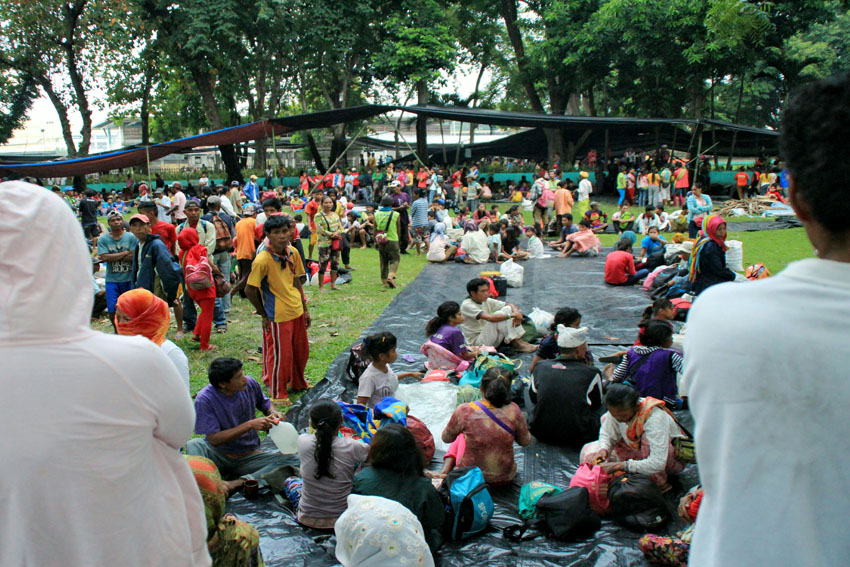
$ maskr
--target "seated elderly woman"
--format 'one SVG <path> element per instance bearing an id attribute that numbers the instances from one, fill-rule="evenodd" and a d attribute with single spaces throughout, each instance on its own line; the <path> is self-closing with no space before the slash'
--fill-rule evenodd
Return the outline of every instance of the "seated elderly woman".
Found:
<path id="1" fill-rule="evenodd" d="M 190 376 L 188 359 L 180 347 L 165 337 L 170 324 L 170 317 L 169 308 L 166 302 L 145 289 L 139 288 L 126 292 L 119 296 L 116 305 L 116 327 L 118 335 L 140 335 L 145 337 L 160 346 L 162 350 L 172 362 L 183 380 L 188 391 L 190 387 Z"/>
<path id="2" fill-rule="evenodd" d="M 702 228 L 701 235 L 694 245 L 689 264 L 689 288 L 692 294 L 698 295 L 711 286 L 736 279 L 735 273 L 726 267 L 725 252 L 727 248 L 725 243 L 726 235 L 726 222 L 722 217 L 715 215 L 706 215 L 702 221 Z"/>
<path id="3" fill-rule="evenodd" d="M 446 224 L 442 222 L 437 222 L 434 226 L 434 230 L 430 236 L 430 244 L 429 249 L 426 255 L 426 259 L 430 262 L 442 263 L 451 260 L 454 256 L 458 248 L 456 244 L 452 243 L 446 234 Z"/>
<path id="4" fill-rule="evenodd" d="M 600 464 L 608 473 L 621 471 L 648 475 L 659 487 L 667 484 L 667 475 L 680 473 L 685 464 L 675 459 L 672 444 L 674 438 L 685 437 L 672 415 L 666 408 L 664 401 L 653 398 L 641 398 L 639 392 L 630 386 L 614 383 L 607 388 L 605 401 L 608 411 L 602 418 L 599 440 L 585 445 L 581 452 L 581 463 Z"/>
<path id="5" fill-rule="evenodd" d="M 464 227 L 465 233 L 461 241 L 460 247 L 466 252 L 465 263 L 471 263 L 482 264 L 488 262 L 490 257 L 490 251 L 488 247 L 486 235 L 473 220 L 468 220 Z M 486 221 L 482 221 L 482 227 L 486 226 Z"/>

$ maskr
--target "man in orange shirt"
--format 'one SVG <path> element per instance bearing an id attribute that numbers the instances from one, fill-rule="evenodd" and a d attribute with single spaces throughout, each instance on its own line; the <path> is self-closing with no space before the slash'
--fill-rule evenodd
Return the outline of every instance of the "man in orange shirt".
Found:
<path id="1" fill-rule="evenodd" d="M 314 189 L 313 194 L 312 192 L 313 199 L 305 205 L 304 212 L 308 215 L 311 234 L 310 237 L 308 258 L 312 260 L 312 255 L 317 242 L 317 231 L 315 221 L 315 216 L 321 208 L 321 202 L 323 195 L 323 191 L 320 189 Z"/>
<path id="2" fill-rule="evenodd" d="M 255 235 L 257 208 L 255 204 L 246 204 L 243 210 L 244 216 L 235 226 L 235 244 L 239 281 L 233 288 L 231 292 L 231 296 L 241 292 L 244 297 L 244 289 L 249 277 L 257 246 Z"/>
<path id="3" fill-rule="evenodd" d="M 736 184 L 737 191 L 739 200 L 744 200 L 744 191 L 748 186 L 750 181 L 749 176 L 741 166 L 735 176 Z"/>
<path id="4" fill-rule="evenodd" d="M 572 212 L 572 208 L 574 201 L 571 190 L 567 189 L 568 180 L 563 180 L 558 183 L 558 189 L 555 191 L 554 204 L 557 222 L 556 226 L 561 227 L 561 219 L 563 215 Z"/>

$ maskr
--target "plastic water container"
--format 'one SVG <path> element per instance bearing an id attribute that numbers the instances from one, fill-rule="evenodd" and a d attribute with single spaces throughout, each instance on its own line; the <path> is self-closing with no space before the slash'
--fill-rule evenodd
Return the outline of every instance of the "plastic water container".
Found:
<path id="1" fill-rule="evenodd" d="M 298 452 L 298 433 L 292 424 L 288 422 L 283 421 L 269 430 L 268 435 L 277 447 L 281 454 L 294 454 Z"/>

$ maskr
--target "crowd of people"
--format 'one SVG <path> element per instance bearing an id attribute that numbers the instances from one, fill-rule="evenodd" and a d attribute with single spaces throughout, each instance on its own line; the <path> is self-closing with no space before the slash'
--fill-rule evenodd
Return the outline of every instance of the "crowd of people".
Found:
<path id="1" fill-rule="evenodd" d="M 643 313 L 633 347 L 596 363 L 580 313 L 575 307 L 557 308 L 549 334 L 537 346 L 526 342 L 521 308 L 491 297 L 488 279 L 469 280 L 465 299 L 442 303 L 424 327 L 434 354 L 456 369 L 497 348 L 534 353 L 530 379 L 518 405 L 515 373 L 499 364 L 484 371 L 469 399 L 460 401 L 439 437 L 449 445 L 440 471 L 427 471 L 422 430 L 395 395 L 401 375 L 393 371 L 398 339 L 387 331 L 368 336 L 363 346 L 370 356 L 354 399 L 316 402 L 309 408 L 310 426 L 291 455 L 262 449 L 259 434 L 282 424 L 287 391 L 303 390 L 311 321 L 303 288 L 314 246 L 332 278 L 346 263 L 344 237 L 369 235 L 363 223 L 346 233 L 345 174 L 341 191 L 327 187 L 302 206 L 308 222 L 282 214 L 281 198 L 239 183 L 196 200 L 174 187 L 153 194 L 125 224 L 119 210 L 108 213 L 108 234 L 92 227 L 91 194 L 81 199 L 79 222 L 66 201 L 24 181 L 0 183 L 0 269 L 6 299 L 0 308 L 5 394 L 0 400 L 4 439 L 0 446 L 0 510 L 8 522 L 0 534 L 0 565 L 256 565 L 261 562 L 258 531 L 225 512 L 227 496 L 258 487 L 285 494 L 302 526 L 336 532 L 336 558 L 344 565 L 434 564 L 448 510 L 434 488 L 456 467 L 477 467 L 492 488 L 516 481 L 514 446 L 540 442 L 581 449 L 581 462 L 610 474 L 644 474 L 663 492 L 685 465 L 678 441 L 689 436 L 673 412 L 689 406 L 696 424 L 693 438 L 701 482 L 680 501 L 680 516 L 696 523 L 680 535 L 645 535 L 638 544 L 652 561 L 672 565 L 836 565 L 850 554 L 843 514 L 848 507 L 842 443 L 850 433 L 843 415 L 848 386 L 842 378 L 849 299 L 850 227 L 842 206 L 847 173 L 838 166 L 848 127 L 849 77 L 811 83 L 790 99 L 783 119 L 782 144 L 789 198 L 818 257 L 797 262 L 778 275 L 750 285 L 719 285 L 735 276 L 724 266 L 725 224 L 695 184 L 685 199 L 695 242 L 678 235 L 665 244 L 653 177 L 647 176 L 645 212 L 633 222 L 641 234 L 641 262 L 672 255 L 681 268 L 670 281 L 697 296 L 687 315 L 685 355 L 675 349 L 673 321 L 683 315 L 669 297 L 660 297 Z M 463 226 L 459 246 L 475 263 L 518 253 L 516 229 L 538 240 L 551 221 L 541 205 L 529 227 L 510 212 L 496 219 L 479 207 L 477 186 L 454 222 L 439 217 L 449 195 L 431 191 L 425 176 L 409 197 L 398 180 L 390 181 L 373 214 L 384 285 L 395 287 L 398 257 L 410 248 L 430 253 L 441 235 L 444 255 L 454 247 L 449 232 Z M 223 333 L 233 292 L 244 292 L 262 323 L 263 383 L 245 375 L 240 359 L 214 358 L 207 369 L 208 384 L 191 399 L 186 356 L 166 337 L 172 317 L 207 350 L 212 327 Z M 549 245 L 564 255 L 593 254 L 592 238 L 609 222 L 591 202 L 582 176 L 575 196 L 560 194 L 561 212 L 553 219 L 562 237 Z M 635 284 L 643 274 L 631 251 L 639 238 L 620 213 L 621 239 L 606 260 L 606 283 Z M 373 431 L 368 444 L 346 429 L 348 412 L 361 406 L 394 422 Z M 93 331 L 89 322 L 96 297 L 103 297 L 117 336 Z M 104 295 L 92 294 L 92 251 L 108 266 Z M 534 180 L 546 202 L 550 188 L 543 170 Z M 229 289 L 232 254 L 240 267 L 234 289 Z M 34 238 L 33 219 L 50 230 L 47 238 Z M 299 249 L 304 228 L 310 232 L 309 255 Z"/>

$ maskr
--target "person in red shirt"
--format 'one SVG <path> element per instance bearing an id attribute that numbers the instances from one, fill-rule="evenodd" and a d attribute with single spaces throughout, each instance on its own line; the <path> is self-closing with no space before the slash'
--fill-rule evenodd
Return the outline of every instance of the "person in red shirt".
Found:
<path id="1" fill-rule="evenodd" d="M 138 206 L 139 213 L 143 214 L 149 219 L 151 226 L 151 233 L 159 236 L 161 241 L 164 243 L 171 254 L 176 257 L 177 253 L 175 246 L 177 242 L 176 227 L 170 223 L 159 220 L 157 214 L 157 205 L 152 201 L 141 201 Z"/>
<path id="2" fill-rule="evenodd" d="M 646 269 L 636 270 L 634 259 L 632 252 L 632 245 L 630 240 L 626 238 L 621 238 L 616 245 L 616 250 L 607 255 L 604 271 L 604 279 L 607 284 L 618 286 L 632 285 L 636 284 L 640 280 L 646 277 L 650 271 Z"/>
<path id="3" fill-rule="evenodd" d="M 423 166 L 418 172 L 416 177 L 417 179 L 417 184 L 418 188 L 422 189 L 426 189 L 431 175 L 429 169 Z"/>
<path id="4" fill-rule="evenodd" d="M 744 200 L 744 191 L 749 184 L 749 175 L 745 172 L 743 167 L 740 167 L 738 173 L 734 176 L 736 181 L 736 186 L 739 200 Z"/>
<path id="5" fill-rule="evenodd" d="M 322 189 L 315 189 L 312 194 L 313 199 L 305 205 L 304 210 L 308 217 L 311 233 L 309 245 L 309 249 L 308 258 L 312 259 L 312 255 L 317 242 L 317 231 L 315 221 L 315 216 L 321 208 L 321 202 L 323 195 Z"/>

